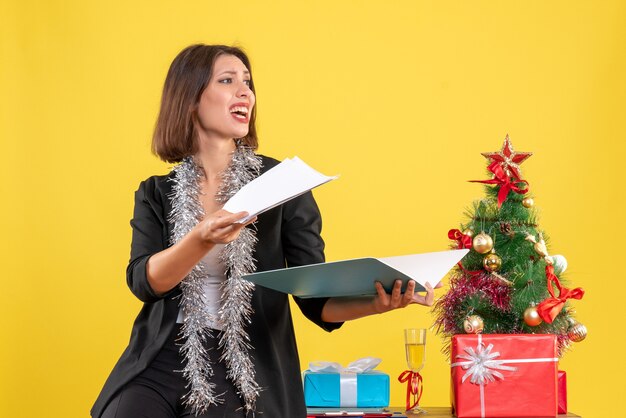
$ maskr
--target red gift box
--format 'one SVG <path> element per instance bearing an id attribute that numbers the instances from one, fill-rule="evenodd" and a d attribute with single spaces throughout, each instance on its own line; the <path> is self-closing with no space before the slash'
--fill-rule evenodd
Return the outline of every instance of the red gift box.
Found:
<path id="1" fill-rule="evenodd" d="M 558 379 L 557 383 L 558 387 L 558 414 L 567 414 L 567 393 L 566 372 L 564 371 L 558 371 Z"/>
<path id="2" fill-rule="evenodd" d="M 476 335 L 455 335 L 452 339 L 451 353 L 452 405 L 456 415 L 460 418 L 479 417 L 511 417 L 528 416 L 545 417 L 557 415 L 557 369 L 558 361 L 555 336 L 550 334 L 480 334 Z"/>

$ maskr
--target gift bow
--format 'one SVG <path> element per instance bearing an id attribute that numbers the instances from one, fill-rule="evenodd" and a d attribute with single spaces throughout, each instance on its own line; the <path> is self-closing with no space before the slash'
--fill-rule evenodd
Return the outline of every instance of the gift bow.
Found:
<path id="1" fill-rule="evenodd" d="M 470 347 L 465 348 L 467 355 L 457 355 L 457 359 L 463 359 L 468 361 L 455 363 L 459 365 L 465 370 L 467 370 L 462 379 L 463 384 L 469 377 L 471 383 L 483 385 L 495 381 L 495 378 L 504 379 L 504 375 L 497 370 L 516 371 L 516 367 L 502 365 L 505 361 L 495 359 L 500 356 L 499 352 L 490 353 L 493 348 L 493 344 L 490 344 L 485 348 L 483 344 L 479 344 L 476 348 Z"/>
<path id="2" fill-rule="evenodd" d="M 373 370 L 382 361 L 380 358 L 366 357 L 351 362 L 347 367 L 342 367 L 340 363 L 321 361 L 311 362 L 309 365 L 309 370 L 315 372 L 336 373 L 340 374 L 340 406 L 345 407 L 357 407 L 357 374 Z"/>
<path id="3" fill-rule="evenodd" d="M 461 249 L 472 248 L 472 237 L 468 235 L 464 234 L 458 229 L 451 229 L 448 233 L 449 239 L 458 241 L 458 248 Z"/>
<path id="4" fill-rule="evenodd" d="M 524 194 L 528 192 L 528 187 L 524 188 L 517 186 L 518 183 L 522 183 L 528 186 L 528 182 L 526 180 L 516 179 L 512 182 L 499 162 L 494 161 L 488 166 L 488 170 L 494 174 L 494 178 L 489 180 L 473 180 L 470 182 L 476 182 L 486 184 L 497 184 L 501 186 L 498 195 L 498 208 L 500 208 L 511 190 L 519 194 Z"/>
<path id="5" fill-rule="evenodd" d="M 548 291 L 551 296 L 546 299 L 537 306 L 537 311 L 540 317 L 547 323 L 552 323 L 561 311 L 567 299 L 575 299 L 580 300 L 584 295 L 584 290 L 581 288 L 569 289 L 561 286 L 559 279 L 554 273 L 554 269 L 553 265 L 546 265 L 546 274 Z M 553 282 L 559 291 L 559 296 L 556 298 L 553 286 Z"/>
<path id="6" fill-rule="evenodd" d="M 407 382 L 406 403 L 406 410 L 409 411 L 418 405 L 420 400 L 423 393 L 423 382 L 422 377 L 419 372 L 415 372 L 411 370 L 404 370 L 398 378 L 398 382 L 402 383 Z M 413 396 L 413 403 L 411 403 L 411 396 Z"/>
<path id="7" fill-rule="evenodd" d="M 378 366 L 382 361 L 380 358 L 370 357 L 363 357 L 352 362 L 346 367 L 342 367 L 341 364 L 335 362 L 317 361 L 309 363 L 309 370 L 313 372 L 343 373 L 363 373 L 372 370 Z"/>

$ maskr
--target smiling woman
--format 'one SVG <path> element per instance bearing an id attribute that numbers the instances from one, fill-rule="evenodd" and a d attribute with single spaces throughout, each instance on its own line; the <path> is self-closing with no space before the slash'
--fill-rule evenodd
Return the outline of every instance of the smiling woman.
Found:
<path id="1" fill-rule="evenodd" d="M 194 45 L 182 51 L 174 60 L 167 75 L 153 141 L 153 152 L 165 161 L 177 164 L 169 175 L 151 177 L 141 183 L 136 193 L 130 261 L 127 270 L 127 281 L 131 290 L 144 304 L 134 324 L 129 345 L 112 371 L 91 412 L 93 417 L 115 418 L 146 417 L 244 417 L 250 412 L 258 412 L 273 418 L 306 416 L 295 337 L 287 295 L 253 285 L 242 278 L 246 273 L 324 262 L 320 213 L 311 193 L 306 193 L 251 220 L 255 228 L 237 222 L 248 215 L 244 212 L 232 214 L 222 209 L 223 204 L 246 183 L 276 165 L 279 161 L 254 153 L 258 144 L 255 127 L 255 94 L 250 62 L 241 49 L 224 46 Z M 390 296 L 379 284 L 376 296 L 356 299 L 293 298 L 306 317 L 327 331 L 339 328 L 343 321 L 392 310 L 414 303 L 431 305 L 434 291 L 428 285 L 426 296 L 414 294 L 414 282 L 410 283 L 402 295 L 399 280 Z"/>

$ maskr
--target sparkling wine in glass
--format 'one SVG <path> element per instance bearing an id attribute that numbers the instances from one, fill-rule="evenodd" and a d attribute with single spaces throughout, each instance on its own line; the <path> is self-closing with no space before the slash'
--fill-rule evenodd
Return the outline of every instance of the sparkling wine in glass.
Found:
<path id="1" fill-rule="evenodd" d="M 424 366 L 425 360 L 426 329 L 405 329 L 405 344 L 407 364 L 410 372 L 407 375 L 407 413 L 416 414 L 427 412 L 418 406 L 422 391 L 422 378 L 419 372 Z M 414 399 L 410 403 L 410 397 Z"/>

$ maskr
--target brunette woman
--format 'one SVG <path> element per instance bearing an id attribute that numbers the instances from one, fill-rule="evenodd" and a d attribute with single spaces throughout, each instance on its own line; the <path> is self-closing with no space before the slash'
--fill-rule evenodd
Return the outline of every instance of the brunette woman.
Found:
<path id="1" fill-rule="evenodd" d="M 250 284 L 241 277 L 251 272 L 324 262 L 320 212 L 310 192 L 260 215 L 247 224 L 238 223 L 247 213 L 229 213 L 221 209 L 224 202 L 250 180 L 276 165 L 276 160 L 255 154 L 258 142 L 255 127 L 255 89 L 248 57 L 239 48 L 217 45 L 193 45 L 183 50 L 174 60 L 166 77 L 160 110 L 153 139 L 153 152 L 164 161 L 177 164 L 168 175 L 151 177 L 141 183 L 135 195 L 131 256 L 127 271 L 127 281 L 131 290 L 144 304 L 134 323 L 129 344 L 111 373 L 91 412 L 95 418 L 180 417 L 245 417 L 258 413 L 267 418 L 304 418 L 306 414 L 300 377 L 299 361 L 287 295 Z M 414 294 L 414 282 L 401 294 L 399 281 L 389 295 L 377 284 L 377 296 L 368 298 L 294 299 L 305 316 L 328 332 L 339 328 L 343 321 L 407 306 L 411 303 L 432 305 L 434 291 L 429 286 L 426 295 Z"/>

